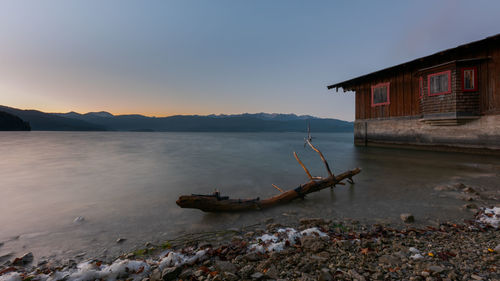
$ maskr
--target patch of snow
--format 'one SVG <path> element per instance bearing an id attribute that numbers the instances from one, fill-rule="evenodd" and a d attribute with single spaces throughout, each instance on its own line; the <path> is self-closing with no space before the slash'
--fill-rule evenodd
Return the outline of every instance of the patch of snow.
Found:
<path id="1" fill-rule="evenodd" d="M 421 252 L 419 250 L 413 247 L 410 247 L 409 250 L 410 252 L 415 254 L 419 254 Z"/>
<path id="2" fill-rule="evenodd" d="M 262 253 L 276 251 L 274 252 L 279 252 L 283 250 L 288 245 L 294 245 L 302 236 L 313 235 L 317 235 L 321 237 L 328 237 L 328 235 L 317 228 L 313 227 L 299 232 L 292 228 L 282 228 L 278 229 L 275 235 L 265 234 L 255 239 L 259 242 L 249 245 L 249 250 L 252 251 Z"/>
<path id="3" fill-rule="evenodd" d="M 22 278 L 19 273 L 15 272 L 11 272 L 0 276 L 0 281 L 22 281 Z"/>
<path id="4" fill-rule="evenodd" d="M 422 259 L 424 258 L 421 254 L 417 253 L 415 254 L 410 256 L 410 259 L 419 260 L 417 259 Z"/>
<path id="5" fill-rule="evenodd" d="M 479 222 L 489 225 L 497 229 L 499 228 L 500 222 L 500 207 L 496 207 L 489 209 L 490 208 L 485 208 L 481 214 L 479 216 Z"/>

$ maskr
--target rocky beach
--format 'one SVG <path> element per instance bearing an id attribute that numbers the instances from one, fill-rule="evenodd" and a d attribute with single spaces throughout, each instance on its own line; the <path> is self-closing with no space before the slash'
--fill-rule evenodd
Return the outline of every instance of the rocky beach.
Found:
<path id="1" fill-rule="evenodd" d="M 499 262 L 500 258 L 500 242 L 498 229 L 500 220 L 500 207 L 498 203 L 498 189 L 483 190 L 462 184 L 436 186 L 435 190 L 445 196 L 458 196 L 465 202 L 463 208 L 470 210 L 470 217 L 460 222 L 436 222 L 427 225 L 411 214 L 401 214 L 401 223 L 367 224 L 351 219 L 302 218 L 292 225 L 282 225 L 271 218 L 254 225 L 244 228 L 202 233 L 190 233 L 157 245 L 150 242 L 134 251 L 111 260 L 93 259 L 83 259 L 77 256 L 63 261 L 35 259 L 31 253 L 18 257 L 1 257 L 0 281 L 53 280 L 138 280 L 147 281 L 170 280 L 500 280 Z"/>

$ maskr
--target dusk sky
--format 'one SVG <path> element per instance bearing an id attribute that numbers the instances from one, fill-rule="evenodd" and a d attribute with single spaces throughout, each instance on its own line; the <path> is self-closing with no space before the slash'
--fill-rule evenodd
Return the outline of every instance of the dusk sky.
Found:
<path id="1" fill-rule="evenodd" d="M 0 1 L 0 104 L 25 109 L 36 109 L 48 112 L 69 112 L 109 111 L 114 114 L 138 113 L 153 116 L 165 116 L 177 114 L 219 114 L 268 112 L 305 114 L 348 120 L 354 120 L 354 95 L 326 90 L 327 85 L 500 33 L 500 1 L 218 1 L 14 1 Z"/>

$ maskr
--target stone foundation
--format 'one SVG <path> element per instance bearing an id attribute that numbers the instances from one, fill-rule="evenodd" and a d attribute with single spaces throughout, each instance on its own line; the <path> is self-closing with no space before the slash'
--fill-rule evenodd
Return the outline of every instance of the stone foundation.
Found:
<path id="1" fill-rule="evenodd" d="M 489 152 L 500 153 L 500 115 L 489 115 L 474 119 L 468 119 L 462 124 L 447 126 L 437 126 L 422 119 L 418 118 L 397 118 L 356 120 L 354 127 L 354 140 L 356 145 L 369 146 L 373 145 L 378 146 L 402 146 L 420 149 L 445 150 L 454 150 L 476 152 Z"/>

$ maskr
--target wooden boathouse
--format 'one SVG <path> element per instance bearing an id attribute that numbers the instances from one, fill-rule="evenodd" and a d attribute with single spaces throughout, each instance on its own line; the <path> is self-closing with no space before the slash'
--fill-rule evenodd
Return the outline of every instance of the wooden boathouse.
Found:
<path id="1" fill-rule="evenodd" d="M 328 89 L 332 89 L 355 92 L 355 118 L 354 139 L 355 145 L 400 146 L 433 149 L 441 149 L 500 152 L 500 34 L 466 44 L 348 80 L 327 86 Z"/>

